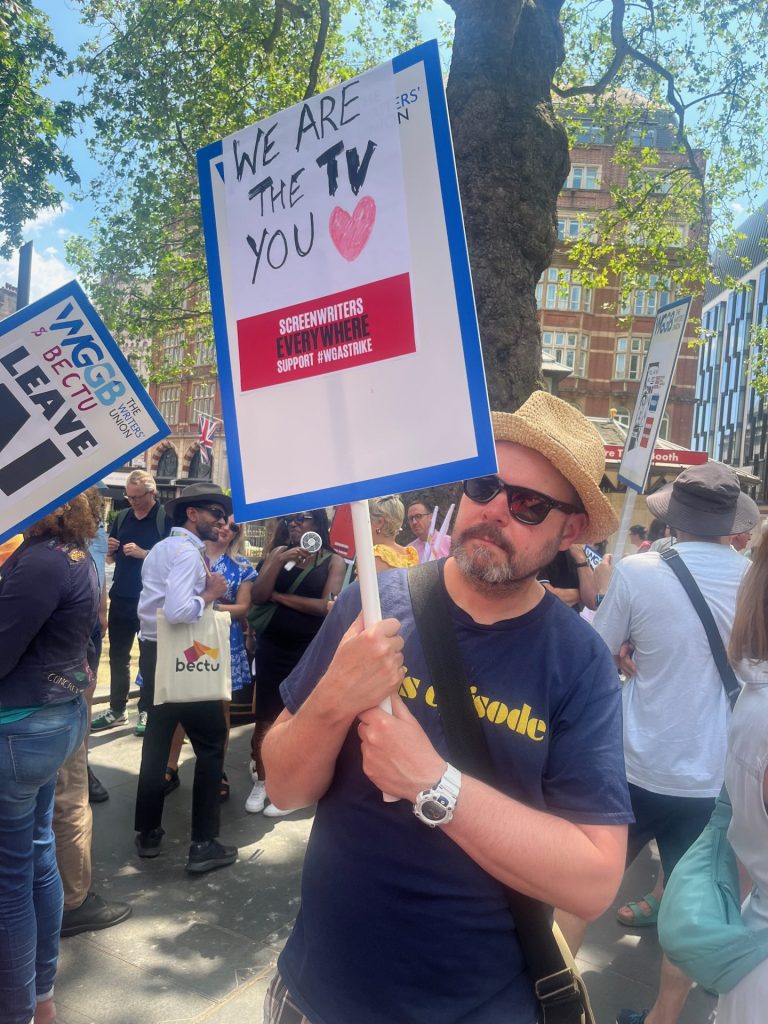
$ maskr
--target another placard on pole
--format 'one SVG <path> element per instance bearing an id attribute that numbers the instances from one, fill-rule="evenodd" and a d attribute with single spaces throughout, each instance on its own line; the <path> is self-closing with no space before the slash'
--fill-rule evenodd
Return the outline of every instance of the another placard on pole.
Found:
<path id="1" fill-rule="evenodd" d="M 649 474 L 655 446 L 667 402 L 692 300 L 688 297 L 680 299 L 661 308 L 657 314 L 644 366 L 637 397 L 617 475 L 620 482 L 639 493 L 644 490 Z"/>
<path id="2" fill-rule="evenodd" d="M 235 515 L 244 521 L 451 482 L 495 471 L 496 463 L 471 281 L 437 43 L 431 42 L 200 150 L 198 162 L 214 323 Z"/>
<path id="3" fill-rule="evenodd" d="M 10 537 L 171 433 L 119 348 L 77 282 L 72 282 L 0 321 L 0 541 Z"/>

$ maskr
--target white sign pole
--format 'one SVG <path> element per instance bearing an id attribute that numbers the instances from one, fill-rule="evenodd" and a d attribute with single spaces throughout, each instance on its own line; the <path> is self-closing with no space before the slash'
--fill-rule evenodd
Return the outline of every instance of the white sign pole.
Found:
<path id="1" fill-rule="evenodd" d="M 358 580 L 360 588 L 363 616 L 363 625 L 367 628 L 381 621 L 382 617 L 371 531 L 370 517 L 368 502 L 363 499 L 350 502 L 357 561 Z M 379 706 L 388 714 L 392 714 L 391 699 L 385 698 Z M 398 798 L 384 793 L 383 797 L 386 802 L 396 802 Z"/>
<path id="2" fill-rule="evenodd" d="M 631 524 L 638 492 L 628 486 L 625 495 L 619 527 L 617 532 L 614 536 L 614 541 L 611 552 L 615 560 L 622 558 L 627 537 Z"/>

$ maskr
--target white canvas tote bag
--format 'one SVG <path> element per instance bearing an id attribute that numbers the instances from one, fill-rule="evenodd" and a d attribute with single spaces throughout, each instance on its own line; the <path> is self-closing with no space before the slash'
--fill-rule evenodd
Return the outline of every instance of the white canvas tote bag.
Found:
<path id="1" fill-rule="evenodd" d="M 231 700 L 231 681 L 230 614 L 207 606 L 200 620 L 191 624 L 170 624 L 161 609 L 157 611 L 157 661 L 154 704 Z"/>

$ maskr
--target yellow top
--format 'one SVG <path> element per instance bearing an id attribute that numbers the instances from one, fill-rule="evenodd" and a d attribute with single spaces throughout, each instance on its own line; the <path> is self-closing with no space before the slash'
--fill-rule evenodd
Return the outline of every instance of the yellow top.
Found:
<path id="1" fill-rule="evenodd" d="M 403 554 L 401 554 L 390 547 L 382 544 L 377 544 L 373 546 L 374 555 L 379 558 L 389 566 L 395 568 L 411 567 L 419 564 L 419 555 L 415 548 L 409 546 L 405 548 Z"/>
<path id="2" fill-rule="evenodd" d="M 13 552 L 16 548 L 20 546 L 24 539 L 23 534 L 18 534 L 9 538 L 0 545 L 0 565 L 2 565 Z"/>

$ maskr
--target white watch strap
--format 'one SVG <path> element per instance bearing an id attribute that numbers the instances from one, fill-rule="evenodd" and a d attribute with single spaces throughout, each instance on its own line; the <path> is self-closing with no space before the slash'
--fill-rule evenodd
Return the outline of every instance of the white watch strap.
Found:
<path id="1" fill-rule="evenodd" d="M 460 791 L 462 778 L 461 774 L 455 767 L 448 763 L 445 771 L 437 786 L 445 789 L 454 802 L 457 800 Z"/>

